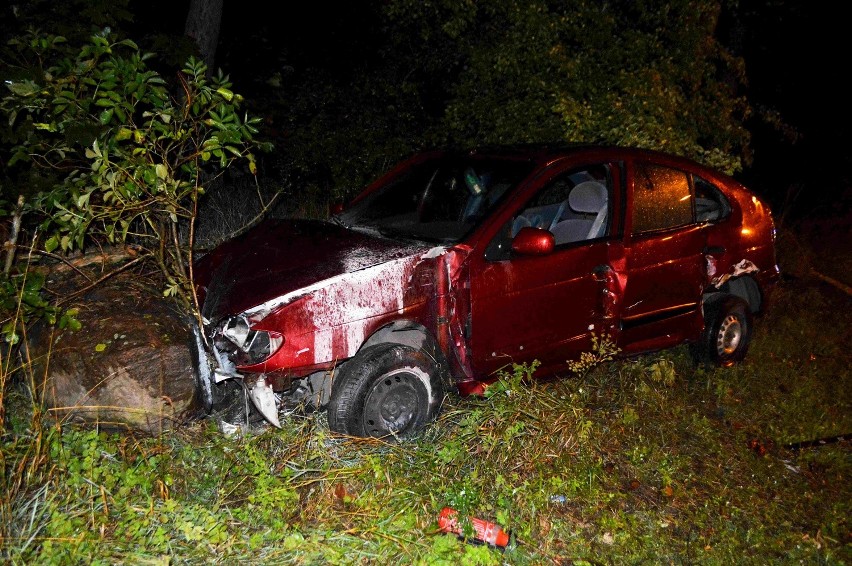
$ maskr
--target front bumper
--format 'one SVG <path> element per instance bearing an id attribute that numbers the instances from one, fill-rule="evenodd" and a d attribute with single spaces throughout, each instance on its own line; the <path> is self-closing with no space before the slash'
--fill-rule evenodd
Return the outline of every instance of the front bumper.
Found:
<path id="1" fill-rule="evenodd" d="M 213 341 L 206 342 L 197 326 L 193 325 L 193 332 L 198 353 L 198 360 L 197 377 L 199 393 L 203 408 L 208 414 L 215 410 L 218 403 L 222 401 L 217 393 L 218 385 L 227 380 L 238 380 L 254 406 L 267 422 L 281 429 L 278 413 L 279 401 L 265 374 L 244 374 L 239 372 L 226 353 L 219 350 Z"/>

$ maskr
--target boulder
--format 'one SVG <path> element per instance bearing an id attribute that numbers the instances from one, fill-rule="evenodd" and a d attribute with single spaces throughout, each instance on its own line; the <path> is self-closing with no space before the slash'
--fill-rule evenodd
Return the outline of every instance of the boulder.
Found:
<path id="1" fill-rule="evenodd" d="M 100 284 L 68 306 L 79 309 L 78 319 L 83 327 L 77 331 L 43 328 L 30 336 L 30 350 L 37 376 L 41 376 L 48 413 L 58 420 L 71 419 L 103 428 L 131 430 L 148 434 L 157 434 L 170 429 L 196 414 L 194 342 L 188 321 L 158 290 L 141 284 L 130 274 L 121 274 Z"/>

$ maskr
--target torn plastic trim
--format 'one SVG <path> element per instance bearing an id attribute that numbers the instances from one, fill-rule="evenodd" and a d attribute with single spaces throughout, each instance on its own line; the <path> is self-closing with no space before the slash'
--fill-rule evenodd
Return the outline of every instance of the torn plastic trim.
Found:
<path id="1" fill-rule="evenodd" d="M 448 252 L 448 246 L 437 246 L 430 249 L 419 258 L 422 260 L 431 259 L 439 257 L 443 255 Z"/>
<path id="2" fill-rule="evenodd" d="M 272 386 L 267 380 L 265 374 L 259 374 L 243 378 L 243 382 L 247 389 L 248 395 L 256 408 L 267 421 L 277 428 L 282 428 L 278 416 L 278 403 Z"/>
<path id="3" fill-rule="evenodd" d="M 217 366 L 210 375 L 210 364 L 205 362 L 200 365 L 202 387 L 205 398 L 212 401 L 211 378 L 217 384 L 230 379 L 240 379 L 249 399 L 265 420 L 277 428 L 281 428 L 280 420 L 278 415 L 279 401 L 265 374 L 243 374 L 237 371 L 237 366 L 231 359 L 228 353 L 217 347 L 215 338 L 221 327 L 214 333 L 209 350 Z M 197 329 L 195 328 L 196 340 L 200 355 L 203 355 L 205 360 L 209 360 L 208 350 L 204 348 Z M 223 337 L 233 342 L 230 336 L 221 332 Z M 222 430 L 226 434 L 230 434 L 230 431 Z M 243 335 L 237 332 L 237 338 Z"/>
<path id="4" fill-rule="evenodd" d="M 750 273 L 758 273 L 760 270 L 754 263 L 747 259 L 742 259 L 741 261 L 734 265 L 728 273 L 715 277 L 711 280 L 711 284 L 718 289 L 722 287 L 729 279 L 741 276 Z M 709 265 L 713 265 L 713 269 L 715 272 L 715 264 L 708 264 L 708 273 L 710 272 Z"/>
<path id="5" fill-rule="evenodd" d="M 235 364 L 226 353 L 222 352 L 213 344 L 211 347 L 212 352 L 217 365 L 213 372 L 215 381 L 216 383 L 233 378 L 241 378 L 244 376 L 238 372 Z"/>
<path id="6" fill-rule="evenodd" d="M 202 335 L 197 325 L 192 325 L 192 331 L 198 353 L 198 379 L 203 402 L 206 407 L 211 407 L 214 402 L 213 383 L 218 383 L 230 379 L 241 379 L 249 398 L 265 420 L 277 428 L 281 428 L 278 412 L 279 403 L 271 385 L 263 374 L 246 377 L 238 372 L 234 364 L 225 353 L 216 348 L 215 344 L 211 344 L 209 350 L 204 346 Z M 221 432 L 229 436 L 239 430 L 240 426 L 222 421 L 219 423 Z M 217 367 L 211 368 L 214 361 Z"/>
<path id="7" fill-rule="evenodd" d="M 247 392 L 249 398 L 265 420 L 277 428 L 281 428 L 278 412 L 279 404 L 272 386 L 267 380 L 265 374 L 247 376 L 238 372 L 236 366 L 227 354 L 215 346 L 215 339 L 210 349 L 218 367 L 213 370 L 212 377 L 216 384 L 229 379 L 240 379 Z M 206 363 L 200 364 L 203 394 L 212 401 L 210 366 Z M 207 357 L 199 338 L 196 339 L 201 352 Z M 206 367 L 206 374 L 201 368 Z"/>
<path id="8" fill-rule="evenodd" d="M 275 354 L 285 341 L 284 336 L 276 331 L 259 329 L 254 327 L 251 320 L 246 315 L 243 314 L 224 318 L 216 327 L 212 335 L 212 343 L 214 348 L 228 358 L 231 363 L 240 366 L 256 365 L 265 361 Z"/>

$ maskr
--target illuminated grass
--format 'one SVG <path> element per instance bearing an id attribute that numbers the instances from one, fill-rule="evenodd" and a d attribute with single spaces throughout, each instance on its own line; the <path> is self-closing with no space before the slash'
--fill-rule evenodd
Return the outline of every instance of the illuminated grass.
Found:
<path id="1" fill-rule="evenodd" d="M 795 451 L 783 447 L 789 443 L 852 432 L 848 309 L 849 297 L 806 279 L 783 280 L 771 311 L 757 322 L 757 334 L 746 364 L 726 370 L 696 371 L 684 346 L 659 354 L 603 364 L 582 377 L 522 385 L 523 368 L 505 378 L 489 399 L 449 397 L 439 420 L 418 439 L 400 444 L 339 437 L 329 432 L 323 414 L 292 418 L 284 427 L 241 438 L 224 438 L 208 422 L 198 422 L 170 436 L 142 439 L 67 428 L 28 431 L 23 426 L 2 440 L 7 483 L 28 470 L 36 470 L 4 504 L 9 513 L 1 555 L 9 563 L 368 564 L 626 564 L 639 563 L 762 564 L 773 563 L 844 564 L 852 562 L 850 467 L 849 441 Z M 511 545 L 502 551 L 439 533 L 436 518 L 446 504 L 501 525 L 511 533 Z M 44 446 L 42 463 L 32 465 L 34 441 Z"/>

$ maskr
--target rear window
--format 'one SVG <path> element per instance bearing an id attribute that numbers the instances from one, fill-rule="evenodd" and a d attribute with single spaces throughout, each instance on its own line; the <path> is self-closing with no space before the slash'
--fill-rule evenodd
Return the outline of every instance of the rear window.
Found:
<path id="1" fill-rule="evenodd" d="M 634 183 L 632 225 L 634 234 L 668 229 L 690 224 L 693 220 L 693 206 L 688 175 L 683 171 L 648 163 L 638 163 L 635 170 Z"/>

